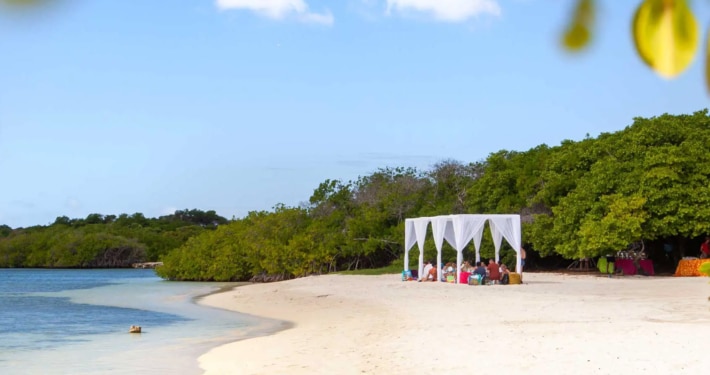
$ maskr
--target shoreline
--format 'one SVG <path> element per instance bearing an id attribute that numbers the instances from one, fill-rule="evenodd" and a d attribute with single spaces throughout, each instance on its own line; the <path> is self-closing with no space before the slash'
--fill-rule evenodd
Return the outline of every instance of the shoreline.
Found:
<path id="1" fill-rule="evenodd" d="M 253 329 L 260 336 L 250 336 L 214 348 L 197 358 L 205 374 L 250 374 L 273 373 L 308 374 L 359 374 L 363 373 L 420 374 L 442 371 L 457 373 L 468 371 L 522 371 L 533 374 L 566 371 L 581 373 L 701 373 L 710 366 L 710 358 L 702 346 L 710 329 L 709 287 L 707 278 L 635 277 L 612 278 L 582 275 L 525 273 L 526 284 L 505 286 L 470 286 L 435 283 L 401 282 L 398 274 L 375 276 L 329 275 L 307 277 L 275 283 L 245 285 L 201 298 L 200 304 L 250 315 L 269 322 Z"/>
<path id="2" fill-rule="evenodd" d="M 2 314 L 10 325 L 6 326 L 0 359 L 3 374 L 64 374 L 155 373 L 196 374 L 203 372 L 196 359 L 207 351 L 245 336 L 251 325 L 260 324 L 263 320 L 221 309 L 209 308 L 198 303 L 200 297 L 235 287 L 236 283 L 180 282 L 168 282 L 154 276 L 151 270 L 129 269 L 121 270 L 0 270 L 7 279 L 0 297 L 9 297 Z M 128 334 L 128 327 L 134 324 L 142 326 L 142 334 Z M 54 318 L 55 314 L 62 314 L 63 320 Z M 22 328 L 30 323 L 34 329 Z"/>
<path id="3" fill-rule="evenodd" d="M 216 290 L 192 297 L 192 303 L 201 308 L 205 308 L 214 309 L 231 313 L 238 313 L 241 317 L 249 319 L 249 323 L 234 339 L 210 349 L 214 349 L 220 346 L 257 337 L 273 334 L 283 330 L 293 328 L 293 323 L 291 322 L 259 316 L 232 309 L 227 306 L 219 304 L 213 304 L 211 301 L 213 296 L 234 292 L 237 289 L 253 285 L 260 285 L 256 283 L 246 282 L 238 282 L 237 285 L 222 286 Z"/>

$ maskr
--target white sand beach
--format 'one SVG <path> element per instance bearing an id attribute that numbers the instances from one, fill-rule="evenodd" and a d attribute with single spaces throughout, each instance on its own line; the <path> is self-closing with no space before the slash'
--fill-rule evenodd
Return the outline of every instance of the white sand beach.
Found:
<path id="1" fill-rule="evenodd" d="M 399 275 L 367 276 L 330 275 L 304 278 L 284 282 L 243 286 L 228 292 L 208 296 L 200 303 L 293 323 L 292 327 L 267 336 L 251 338 L 217 347 L 200 357 L 199 361 L 206 374 L 420 374 L 505 373 L 538 374 L 703 374 L 710 370 L 710 286 L 707 278 L 639 277 L 610 278 L 597 276 L 527 273 L 523 285 L 495 286 L 473 286 L 438 283 L 401 282 Z"/>

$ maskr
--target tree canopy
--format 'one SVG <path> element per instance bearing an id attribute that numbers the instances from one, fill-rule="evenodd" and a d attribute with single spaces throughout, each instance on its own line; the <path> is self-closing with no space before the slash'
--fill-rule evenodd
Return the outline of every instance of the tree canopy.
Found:
<path id="1" fill-rule="evenodd" d="M 279 279 L 340 270 L 386 266 L 401 261 L 405 218 L 460 213 L 520 213 L 523 220 L 523 239 L 527 247 L 544 256 L 556 254 L 568 259 L 594 257 L 623 249 L 635 241 L 698 237 L 710 232 L 710 159 L 710 118 L 706 109 L 689 115 L 663 115 L 651 118 L 635 118 L 632 124 L 619 131 L 577 141 L 565 140 L 556 146 L 540 145 L 525 151 L 500 150 L 479 161 L 467 163 L 445 159 L 425 171 L 403 167 L 385 167 L 351 182 L 328 178 L 316 187 L 307 202 L 295 208 L 279 204 L 269 211 L 256 211 L 231 222 L 212 211 L 182 210 L 157 218 L 147 218 L 140 213 L 115 215 L 91 214 L 81 220 L 58 217 L 52 225 L 13 229 L 0 225 L 0 267 L 122 267 L 135 261 L 162 260 L 165 265 L 156 270 L 161 277 L 176 280 L 220 280 Z M 491 240 L 483 241 L 482 257 L 493 255 Z M 444 261 L 455 261 L 455 251 L 445 247 Z M 503 262 L 512 262 L 513 251 L 503 248 Z M 425 245 L 426 257 L 433 258 L 434 248 L 431 241 Z M 472 244 L 463 254 L 472 256 Z"/>
<path id="2" fill-rule="evenodd" d="M 155 218 L 147 218 L 141 213 L 114 215 L 90 214 L 85 218 L 71 219 L 65 216 L 57 217 L 52 225 L 13 229 L 6 225 L 0 226 L 0 267 L 52 267 L 75 268 L 106 267 L 129 267 L 132 263 L 158 260 L 170 251 L 181 246 L 190 238 L 206 230 L 228 222 L 225 218 L 216 215 L 215 211 L 193 210 L 178 210 L 174 214 Z"/>
<path id="3" fill-rule="evenodd" d="M 382 266 L 401 261 L 405 218 L 457 213 L 520 213 L 523 217 L 524 242 L 543 255 L 559 254 L 568 259 L 597 256 L 626 248 L 631 242 L 679 236 L 693 237 L 710 232 L 710 155 L 706 146 L 710 144 L 710 119 L 706 110 L 689 115 L 664 115 L 652 118 L 638 118 L 623 130 L 577 141 L 565 140 L 558 146 L 541 145 L 523 152 L 502 150 L 491 154 L 485 160 L 466 164 L 451 160 L 442 161 L 426 172 L 410 168 L 382 168 L 355 181 L 326 180 L 317 187 L 306 204 L 299 207 L 276 206 L 272 211 L 252 212 L 247 216 L 195 237 L 163 258 L 165 265 L 156 270 L 162 277 L 179 280 L 246 280 L 258 275 L 277 275 L 284 278 L 345 269 Z M 481 250 L 484 257 L 492 255 L 493 247 L 489 240 Z M 426 243 L 427 257 L 433 256 L 433 244 Z M 450 260 L 455 260 L 455 253 L 449 251 Z"/>

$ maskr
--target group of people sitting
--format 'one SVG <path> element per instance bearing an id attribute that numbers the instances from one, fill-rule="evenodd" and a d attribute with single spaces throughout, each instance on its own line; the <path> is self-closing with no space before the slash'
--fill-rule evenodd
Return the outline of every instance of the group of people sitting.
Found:
<path id="1" fill-rule="evenodd" d="M 510 272 L 505 264 L 497 264 L 494 259 L 490 259 L 487 266 L 484 261 L 478 262 L 475 267 L 466 262 L 464 262 L 461 270 L 470 274 L 468 281 L 469 284 L 483 285 L 488 284 L 501 284 L 505 285 L 509 283 Z"/>
<path id="2" fill-rule="evenodd" d="M 510 272 L 505 264 L 497 264 L 494 259 L 490 259 L 487 265 L 482 261 L 473 266 L 466 260 L 461 266 L 461 271 L 469 274 L 468 283 L 481 285 L 490 284 L 508 284 Z M 437 270 L 435 262 L 426 261 L 422 272 L 418 281 L 436 281 L 437 277 Z M 456 275 L 456 270 L 455 263 L 449 262 L 443 266 L 440 273 L 441 277 L 440 281 L 447 282 L 451 282 L 455 281 Z"/>

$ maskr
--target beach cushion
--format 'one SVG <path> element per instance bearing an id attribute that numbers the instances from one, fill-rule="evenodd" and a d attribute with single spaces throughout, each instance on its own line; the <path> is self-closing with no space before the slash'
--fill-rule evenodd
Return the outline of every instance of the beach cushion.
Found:
<path id="1" fill-rule="evenodd" d="M 615 271 L 615 266 L 614 262 L 610 262 L 606 257 L 600 257 L 598 261 L 597 262 L 597 266 L 600 272 L 606 274 L 613 274 Z"/>

